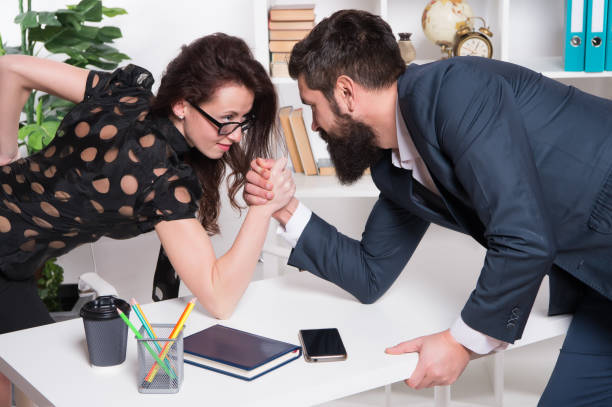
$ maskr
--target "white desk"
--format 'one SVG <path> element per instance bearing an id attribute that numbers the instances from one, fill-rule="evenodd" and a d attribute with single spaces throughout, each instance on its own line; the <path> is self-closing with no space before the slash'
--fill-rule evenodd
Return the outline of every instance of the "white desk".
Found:
<path id="1" fill-rule="evenodd" d="M 317 404 L 399 381 L 409 376 L 417 362 L 417 354 L 393 356 L 384 353 L 384 348 L 411 338 L 446 329 L 455 318 L 472 289 L 482 261 L 482 249 L 470 239 L 434 226 L 394 286 L 375 304 L 363 305 L 341 289 L 308 273 L 291 273 L 286 276 L 252 283 L 231 319 L 221 322 L 226 325 L 289 342 L 299 344 L 297 333 L 299 329 L 333 327 L 339 328 L 348 352 L 348 361 L 310 365 L 300 358 L 251 382 L 247 382 L 185 364 L 185 377 L 180 393 L 172 395 L 144 395 L 137 392 L 137 357 L 135 340 L 130 334 L 126 361 L 118 367 L 104 368 L 91 368 L 88 362 L 82 321 L 78 319 L 47 326 L 0 335 L 0 370 L 39 406 L 53 405 L 62 406 L 185 406 L 189 405 L 230 406 L 301 406 Z M 547 289 L 542 289 L 539 295 L 519 346 L 560 335 L 566 331 L 570 318 L 566 316 L 546 318 Z M 151 322 L 175 322 L 186 304 L 185 298 L 142 306 Z M 186 335 L 217 322 L 198 306 L 187 321 Z M 460 262 L 455 254 L 458 250 L 467 253 Z"/>

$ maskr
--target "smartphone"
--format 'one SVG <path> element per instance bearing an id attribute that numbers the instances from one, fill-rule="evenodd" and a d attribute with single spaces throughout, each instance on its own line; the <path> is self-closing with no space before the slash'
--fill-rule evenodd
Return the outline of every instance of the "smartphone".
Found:
<path id="1" fill-rule="evenodd" d="M 302 345 L 304 358 L 308 362 L 317 362 L 340 361 L 347 359 L 347 353 L 341 338 L 339 332 L 336 328 L 328 328 L 324 329 L 299 330 L 299 339 Z"/>

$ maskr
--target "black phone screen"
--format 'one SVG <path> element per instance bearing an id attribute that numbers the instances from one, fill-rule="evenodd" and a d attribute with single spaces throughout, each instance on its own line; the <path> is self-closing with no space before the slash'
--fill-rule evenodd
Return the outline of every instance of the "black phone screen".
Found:
<path id="1" fill-rule="evenodd" d="M 346 351 L 337 328 L 329 328 L 327 329 L 322 329 L 300 330 L 300 335 L 301 335 L 306 354 L 311 357 L 315 356 L 324 356 L 345 355 Z"/>

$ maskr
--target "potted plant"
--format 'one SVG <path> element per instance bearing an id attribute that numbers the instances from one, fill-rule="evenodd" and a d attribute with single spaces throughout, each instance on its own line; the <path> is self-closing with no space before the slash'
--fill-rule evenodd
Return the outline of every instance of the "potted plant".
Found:
<path id="1" fill-rule="evenodd" d="M 127 13 L 124 9 L 103 7 L 102 0 L 83 0 L 75 5 L 68 5 L 66 9 L 61 9 L 54 11 L 33 11 L 29 0 L 24 10 L 24 0 L 18 0 L 19 13 L 14 20 L 21 28 L 21 45 L 14 47 L 3 44 L 0 35 L 0 55 L 11 54 L 37 55 L 43 47 L 52 55 L 63 54 L 68 56 L 64 62 L 81 67 L 91 66 L 102 69 L 112 70 L 129 57 L 110 45 L 115 39 L 123 37 L 120 29 L 112 26 L 93 26 L 87 23 L 102 21 L 104 17 L 113 17 Z M 29 155 L 41 151 L 52 141 L 61 121 L 73 104 L 50 95 L 39 95 L 37 91 L 32 91 L 23 109 L 24 119 L 20 124 L 18 136 L 20 149 Z M 50 258 L 36 274 L 39 287 L 39 295 L 52 314 L 70 312 L 80 298 L 76 284 L 61 284 L 63 280 L 63 268 L 56 263 L 56 258 Z"/>

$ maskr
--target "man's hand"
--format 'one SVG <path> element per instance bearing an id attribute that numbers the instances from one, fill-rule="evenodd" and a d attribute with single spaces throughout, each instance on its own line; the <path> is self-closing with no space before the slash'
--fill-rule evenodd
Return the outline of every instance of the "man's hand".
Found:
<path id="1" fill-rule="evenodd" d="M 255 158 L 251 163 L 251 168 L 246 175 L 247 183 L 245 186 L 243 194 L 245 201 L 248 205 L 261 205 L 265 204 L 274 197 L 272 190 L 274 186 L 269 182 L 270 176 L 270 171 L 276 161 L 272 159 Z"/>
<path id="2" fill-rule="evenodd" d="M 247 183 L 244 189 L 243 195 L 245 202 L 249 205 L 264 205 L 274 198 L 274 194 L 272 190 L 274 186 L 270 181 L 271 174 L 271 170 L 275 163 L 273 159 L 256 158 L 251 163 L 251 169 L 247 174 Z M 273 217 L 284 227 L 291 217 L 298 206 L 299 202 L 296 198 L 292 198 L 287 205 L 274 213 Z"/>
<path id="3" fill-rule="evenodd" d="M 469 362 L 471 352 L 452 337 L 449 329 L 438 333 L 413 339 L 399 344 L 385 350 L 386 353 L 395 355 L 405 353 L 419 352 L 419 357 L 417 365 L 413 373 L 410 378 L 405 380 L 405 383 L 412 388 L 419 389 L 435 386 L 448 385 L 454 383 L 461 374 Z"/>

